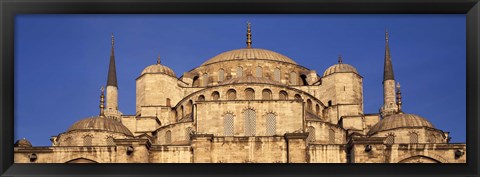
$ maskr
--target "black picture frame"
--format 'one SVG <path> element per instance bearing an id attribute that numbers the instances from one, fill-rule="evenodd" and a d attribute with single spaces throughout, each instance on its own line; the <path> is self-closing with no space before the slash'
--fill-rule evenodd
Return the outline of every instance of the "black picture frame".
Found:
<path id="1" fill-rule="evenodd" d="M 479 176 L 479 131 L 480 125 L 478 120 L 479 98 L 478 78 L 479 74 L 479 50 L 480 4 L 478 0 L 354 0 L 315 0 L 311 1 L 279 0 L 246 1 L 240 2 L 232 0 L 204 0 L 200 2 L 193 0 L 136 1 L 132 0 L 104 1 L 60 0 L 49 1 L 19 0 L 1 0 L 0 5 L 1 46 L 0 93 L 0 113 L 1 117 L 0 126 L 0 175 L 5 176 L 108 176 L 236 176 L 423 176 L 427 175 L 438 176 Z M 466 19 L 467 49 L 467 63 L 466 67 L 467 81 L 467 164 L 421 164 L 417 165 L 401 164 L 79 164 L 13 164 L 14 90 L 14 26 L 15 14 L 33 14 L 135 14 L 206 14 L 241 14 L 315 14 L 320 13 L 341 14 L 465 14 Z"/>

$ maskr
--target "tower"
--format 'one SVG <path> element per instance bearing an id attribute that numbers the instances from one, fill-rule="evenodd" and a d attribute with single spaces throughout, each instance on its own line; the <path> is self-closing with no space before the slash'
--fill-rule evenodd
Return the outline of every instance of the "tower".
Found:
<path id="1" fill-rule="evenodd" d="M 119 120 L 121 114 L 118 109 L 118 87 L 116 73 L 115 59 L 114 50 L 114 36 L 112 33 L 111 40 L 111 53 L 110 57 L 108 73 L 106 91 L 106 100 L 107 104 L 106 105 L 105 116 L 111 118 L 118 120 Z"/>
<path id="2" fill-rule="evenodd" d="M 386 44 L 385 48 L 384 69 L 383 87 L 384 103 L 380 110 L 381 117 L 384 118 L 387 116 L 394 114 L 398 111 L 398 106 L 396 103 L 395 95 L 396 97 L 395 88 L 395 82 L 393 68 L 390 54 L 389 43 L 389 36 L 388 31 L 386 31 L 385 36 Z"/>

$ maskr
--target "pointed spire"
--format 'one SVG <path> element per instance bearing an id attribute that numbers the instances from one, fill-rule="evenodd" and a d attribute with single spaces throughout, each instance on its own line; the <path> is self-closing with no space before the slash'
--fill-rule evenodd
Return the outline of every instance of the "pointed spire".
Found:
<path id="1" fill-rule="evenodd" d="M 107 82 L 107 86 L 113 86 L 118 87 L 116 73 L 115 59 L 114 52 L 114 36 L 112 32 L 111 41 L 111 52 L 109 66 Z"/>
<path id="2" fill-rule="evenodd" d="M 161 64 L 160 55 L 158 55 L 157 60 L 157 64 Z"/>
<path id="3" fill-rule="evenodd" d="M 246 45 L 247 43 L 247 48 L 252 48 L 251 46 L 252 42 L 251 35 L 252 37 L 251 30 L 251 23 L 249 22 L 247 22 L 247 38 Z"/>
<path id="4" fill-rule="evenodd" d="M 382 81 L 390 80 L 394 80 L 394 75 L 392 63 L 390 54 L 389 43 L 389 37 L 388 30 L 386 30 L 385 33 L 385 38 L 386 44 L 385 51 L 384 68 L 384 80 Z"/>
<path id="5" fill-rule="evenodd" d="M 104 106 L 105 108 L 104 103 L 104 88 L 102 85 L 101 89 L 100 104 L 100 116 L 103 117 L 105 116 L 104 111 Z"/>
<path id="6" fill-rule="evenodd" d="M 341 54 L 338 56 L 338 63 L 341 64 L 343 63 L 343 58 Z"/>
<path id="7" fill-rule="evenodd" d="M 397 87 L 396 85 L 397 91 L 396 95 L 397 99 L 398 113 L 403 113 L 402 109 L 401 105 L 402 107 L 402 98 L 400 88 L 400 84 L 401 83 L 397 82 Z"/>

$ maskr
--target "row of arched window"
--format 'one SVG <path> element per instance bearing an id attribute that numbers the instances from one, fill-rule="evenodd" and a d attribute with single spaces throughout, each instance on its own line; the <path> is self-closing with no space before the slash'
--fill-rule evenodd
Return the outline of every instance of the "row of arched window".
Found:
<path id="1" fill-rule="evenodd" d="M 255 94 L 255 90 L 251 88 L 248 88 L 244 90 L 245 100 L 254 100 L 256 99 Z M 226 93 L 226 99 L 229 100 L 234 100 L 238 99 L 237 96 L 237 91 L 234 89 L 228 89 Z M 273 99 L 272 95 L 272 91 L 269 89 L 263 89 L 262 92 L 262 100 L 269 100 Z M 282 90 L 283 91 L 279 91 L 278 95 L 278 99 L 281 100 L 287 100 L 288 98 L 288 94 L 287 92 Z M 213 100 L 219 100 L 220 98 L 220 93 L 217 91 L 213 91 L 210 97 L 212 101 Z M 206 97 L 203 95 L 199 95 L 197 99 L 197 101 L 206 101 Z M 300 99 L 301 101 L 302 97 L 298 94 L 297 94 L 293 97 L 296 99 Z M 320 107 L 317 104 L 318 108 Z M 310 103 L 311 105 L 311 100 Z"/>
<path id="2" fill-rule="evenodd" d="M 316 140 L 315 132 L 316 134 L 316 132 L 314 127 L 310 126 L 308 126 L 306 131 L 308 132 L 307 141 L 310 142 L 315 142 Z M 329 129 L 328 134 L 328 143 L 331 144 L 335 144 L 336 140 L 335 142 L 335 131 L 333 129 Z"/>
<path id="3" fill-rule="evenodd" d="M 409 143 L 412 144 L 417 144 L 419 142 L 418 137 L 418 133 L 412 132 L 411 132 L 407 135 L 409 135 Z M 395 135 L 392 133 L 391 133 L 387 135 L 385 142 L 387 145 L 391 145 L 395 143 Z M 430 142 L 435 143 L 436 140 L 432 140 L 431 138 L 433 137 L 430 137 Z M 430 135 L 434 137 L 436 136 L 432 134 L 433 135 Z"/>
<path id="4" fill-rule="evenodd" d="M 92 145 L 93 136 L 91 135 L 87 135 L 83 137 L 83 146 L 92 146 L 93 144 Z M 113 146 L 115 145 L 113 137 L 110 136 L 105 139 L 107 147 L 108 146 Z M 64 141 L 64 145 L 67 146 L 72 146 L 73 144 L 72 140 L 73 141 L 71 137 L 67 137 Z"/>
<path id="5" fill-rule="evenodd" d="M 289 81 L 288 81 L 290 85 L 298 85 L 298 80 L 302 78 L 302 83 L 303 85 L 307 85 L 306 76 L 302 74 L 299 78 L 298 75 L 295 71 L 291 71 L 289 75 Z M 201 76 L 202 84 L 200 84 L 199 78 L 201 77 L 197 76 L 193 77 L 193 82 L 192 87 L 206 86 L 209 84 L 210 80 L 209 74 L 207 73 L 206 73 Z M 281 71 L 279 68 L 275 68 L 273 72 L 273 78 L 272 78 L 274 81 L 281 82 Z M 224 74 L 226 73 L 224 69 L 219 69 L 218 72 L 218 82 L 222 82 L 229 77 Z M 263 69 L 261 66 L 257 66 L 256 68 L 255 66 L 254 76 L 257 77 L 264 77 L 264 74 Z M 236 78 L 244 76 L 244 68 L 240 66 L 236 66 L 238 67 L 235 70 Z"/>
<path id="6" fill-rule="evenodd" d="M 171 144 L 172 142 L 172 132 L 169 130 L 168 129 L 165 133 L 164 137 L 165 139 L 165 144 Z M 193 134 L 193 128 L 191 127 L 189 127 L 185 129 L 185 140 L 190 140 L 191 138 L 192 132 Z"/>
<path id="7" fill-rule="evenodd" d="M 248 108 L 243 113 L 244 125 L 244 135 L 247 136 L 255 136 L 257 127 L 256 126 L 257 122 L 256 120 L 257 118 L 256 113 L 254 109 Z M 235 134 L 235 119 L 233 114 L 231 113 L 226 113 L 223 118 L 224 126 L 224 136 L 234 136 Z M 272 136 L 276 134 L 276 115 L 273 113 L 267 113 L 265 116 L 265 122 L 266 120 L 265 128 L 266 136 Z M 237 132 L 237 134 L 239 133 L 241 132 Z"/>

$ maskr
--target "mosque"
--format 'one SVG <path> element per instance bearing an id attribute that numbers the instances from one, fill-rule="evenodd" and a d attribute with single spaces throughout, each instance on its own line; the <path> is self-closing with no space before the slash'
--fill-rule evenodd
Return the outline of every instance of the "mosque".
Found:
<path id="1" fill-rule="evenodd" d="M 173 70 L 162 64 L 159 57 L 155 64 L 146 67 L 136 79 L 136 110 L 134 115 L 123 114 L 118 106 L 118 88 L 116 72 L 113 34 L 106 87 L 101 90 L 99 115 L 78 120 L 65 131 L 51 138 L 52 145 L 44 147 L 33 146 L 27 139 L 20 139 L 14 145 L 14 163 L 466 163 L 466 144 L 449 143 L 449 133 L 438 129 L 425 118 L 402 110 L 402 96 L 399 83 L 395 81 L 387 31 L 385 37 L 385 49 L 383 81 L 383 105 L 379 105 L 379 113 L 364 113 L 363 78 L 354 66 L 344 63 L 340 55 L 338 62 L 320 75 L 315 71 L 299 65 L 289 57 L 270 50 L 252 47 L 251 24 L 247 24 L 246 47 L 221 53 L 206 61 L 178 78 Z"/>

